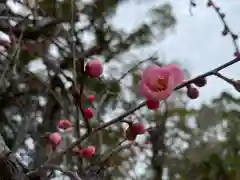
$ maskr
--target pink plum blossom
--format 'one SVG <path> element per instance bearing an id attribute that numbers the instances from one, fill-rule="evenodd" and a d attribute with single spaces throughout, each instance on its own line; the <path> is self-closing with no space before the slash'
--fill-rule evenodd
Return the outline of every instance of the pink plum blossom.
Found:
<path id="1" fill-rule="evenodd" d="M 183 82 L 184 78 L 184 71 L 176 65 L 175 64 L 171 64 L 163 67 L 157 66 L 150 67 L 144 70 L 143 75 L 142 73 L 142 78 L 139 83 L 140 93 L 143 96 L 148 100 L 156 101 L 163 100 L 167 99 L 171 94 L 175 87 Z"/>

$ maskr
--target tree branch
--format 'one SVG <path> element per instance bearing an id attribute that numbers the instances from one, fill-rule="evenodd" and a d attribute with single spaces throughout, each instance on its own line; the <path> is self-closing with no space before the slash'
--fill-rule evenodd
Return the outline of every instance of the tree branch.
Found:
<path id="1" fill-rule="evenodd" d="M 9 153 L 10 153 L 10 150 L 7 146 L 4 139 L 3 138 L 1 134 L 0 135 L 0 156 L 4 156 Z"/>

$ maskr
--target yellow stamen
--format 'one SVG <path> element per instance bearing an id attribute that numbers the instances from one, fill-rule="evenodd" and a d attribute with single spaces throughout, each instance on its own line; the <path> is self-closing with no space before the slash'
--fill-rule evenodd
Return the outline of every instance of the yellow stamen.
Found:
<path id="1" fill-rule="evenodd" d="M 160 92 L 166 90 L 168 85 L 168 77 L 159 77 L 157 81 L 156 85 L 154 89 L 158 92 Z"/>

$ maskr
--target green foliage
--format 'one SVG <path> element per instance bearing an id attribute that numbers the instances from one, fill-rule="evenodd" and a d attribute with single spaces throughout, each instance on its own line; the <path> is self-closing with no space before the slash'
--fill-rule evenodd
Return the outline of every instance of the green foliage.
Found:
<path id="1" fill-rule="evenodd" d="M 55 0 L 42 0 L 44 1 L 40 1 L 39 4 L 39 5 L 41 8 L 42 9 L 46 12 L 47 12 L 49 16 L 55 17 L 57 15 L 56 10 L 57 1 Z"/>
<path id="2" fill-rule="evenodd" d="M 170 4 L 164 4 L 160 6 L 155 8 L 152 12 L 154 19 L 152 23 L 153 25 L 157 25 L 164 29 L 166 29 L 170 27 L 174 24 L 176 23 L 176 21 L 175 17 L 171 15 L 172 13 L 172 8 Z M 159 21 L 159 19 L 163 19 L 163 21 Z"/>
<path id="3" fill-rule="evenodd" d="M 156 180 L 162 180 L 158 176 L 163 168 L 168 170 L 169 179 L 200 180 L 213 180 L 223 178 L 227 180 L 237 180 L 235 171 L 239 168 L 240 161 L 236 152 L 239 148 L 239 113 L 238 108 L 239 100 L 226 93 L 224 93 L 209 106 L 206 105 L 197 110 L 187 108 L 186 97 L 181 93 L 175 93 L 176 99 L 161 104 L 159 111 L 151 111 L 143 108 L 131 116 L 133 120 L 143 122 L 147 127 L 158 126 L 159 130 L 158 135 L 164 138 L 163 144 L 159 145 L 157 154 L 153 150 L 153 146 L 144 144 L 149 135 L 139 137 L 139 143 L 142 147 L 134 145 L 112 155 L 111 160 L 116 166 L 108 171 L 112 179 L 125 179 L 129 178 L 136 179 L 135 175 L 132 175 L 135 167 L 140 166 L 146 175 L 143 179 Z M 82 50 L 88 50 L 89 45 L 99 47 L 106 66 L 115 61 L 119 63 L 124 62 L 132 50 L 137 50 L 148 47 L 157 38 L 164 38 L 164 32 L 175 26 L 176 20 L 169 4 L 164 4 L 150 10 L 149 21 L 142 22 L 130 32 L 116 28 L 114 24 L 108 23 L 116 15 L 116 11 L 121 4 L 131 2 L 126 0 L 95 0 L 84 6 L 78 7 L 82 14 L 79 14 L 76 10 L 73 14 L 71 1 L 42 0 L 39 4 L 42 10 L 49 16 L 61 19 L 69 19 L 73 16 L 80 20 L 84 13 L 89 27 L 76 33 L 78 38 L 76 46 L 78 58 L 77 68 L 78 84 L 81 84 L 82 76 L 81 70 Z M 3 102 L 4 106 L 1 110 L 7 112 L 9 121 L 2 122 L 2 133 L 11 147 L 19 134 L 13 134 L 13 129 L 18 131 L 20 124 L 11 122 L 17 116 L 21 119 L 29 117 L 30 123 L 26 137 L 31 137 L 35 144 L 40 144 L 44 147 L 39 138 L 47 131 L 56 131 L 56 124 L 59 119 L 71 119 L 76 123 L 77 115 L 80 120 L 80 130 L 86 130 L 85 125 L 80 115 L 75 111 L 76 107 L 72 100 L 71 93 L 66 89 L 62 90 L 57 82 L 53 81 L 55 77 L 50 73 L 45 71 L 46 76 L 40 75 L 45 84 L 35 89 L 25 82 L 23 77 L 19 77 L 18 82 L 9 92 L 20 92 L 15 95 L 4 93 L 3 97 L 14 96 L 12 104 L 9 99 Z M 140 77 L 137 67 L 128 73 L 130 83 L 125 79 L 118 81 L 114 78 L 92 78 L 86 77 L 85 83 L 87 94 L 96 93 L 94 107 L 98 107 L 102 94 L 107 93 L 111 94 L 105 100 L 104 105 L 100 111 L 101 118 L 89 122 L 94 129 L 111 118 L 113 114 L 117 115 L 119 110 L 126 111 L 138 104 L 143 99 L 137 95 L 137 87 Z M 125 128 L 119 123 L 88 139 L 83 145 L 96 145 L 98 152 L 113 149 L 124 137 Z M 61 66 L 73 74 L 73 59 L 66 50 L 73 49 L 68 35 L 72 36 L 72 30 L 64 29 L 66 36 L 57 34 L 52 39 L 56 40 L 60 37 L 70 44 L 60 50 L 62 55 L 53 63 L 60 67 L 60 62 L 66 61 Z M 35 168 L 43 159 L 47 159 L 48 152 L 43 148 L 30 149 L 24 144 L 18 149 L 25 150 L 25 155 L 29 156 Z M 43 55 L 30 56 L 27 52 L 21 52 L 20 56 L 21 62 L 20 69 L 32 60 Z M 227 125 L 222 131 L 225 138 L 219 140 L 214 129 L 226 121 Z M 78 158 L 67 158 L 61 164 L 72 167 L 80 163 Z M 83 33 L 91 33 L 93 41 L 86 43 Z M 23 103 L 24 111 L 16 110 L 16 104 L 19 105 L 19 98 Z M 165 64 L 158 59 L 145 62 L 151 64 L 155 63 L 160 65 Z M 131 59 L 127 63 L 129 67 L 144 59 L 139 58 L 137 62 Z M 190 120 L 197 122 L 195 128 L 190 125 Z M 162 164 L 154 162 L 153 153 L 157 160 L 162 160 Z M 120 83 L 132 84 L 128 89 Z M 233 104 L 237 107 L 230 110 L 228 104 Z M 129 98 L 127 91 L 132 91 L 133 95 Z M 11 74 L 5 79 L 12 82 Z M 29 99 L 37 99 L 37 102 L 28 102 Z M 99 160 L 98 154 L 93 161 L 95 162 Z M 141 177 L 143 173 L 138 173 L 136 178 Z M 123 68 L 120 72 L 125 72 L 129 70 Z M 85 103 L 83 107 L 89 107 L 89 103 Z M 89 160 L 84 160 L 84 164 L 89 164 Z M 161 32 L 160 36 L 156 36 L 156 32 Z M 22 90 L 28 89 L 21 96 Z M 72 21 L 67 23 L 72 27 Z M 23 83 L 27 88 L 21 88 Z M 44 99 L 41 104 L 39 98 Z M 142 57 L 141 50 L 138 56 Z M 55 27 L 48 31 L 54 31 Z M 154 163 L 160 165 L 154 167 Z M 144 160 L 141 160 L 142 155 Z"/>

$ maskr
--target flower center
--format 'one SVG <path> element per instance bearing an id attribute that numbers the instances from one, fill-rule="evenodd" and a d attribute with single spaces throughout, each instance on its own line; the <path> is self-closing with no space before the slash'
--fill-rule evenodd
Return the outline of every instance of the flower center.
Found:
<path id="1" fill-rule="evenodd" d="M 159 77 L 157 80 L 157 81 L 155 85 L 152 89 L 152 90 L 156 92 L 160 92 L 166 90 L 168 85 L 168 77 Z"/>

